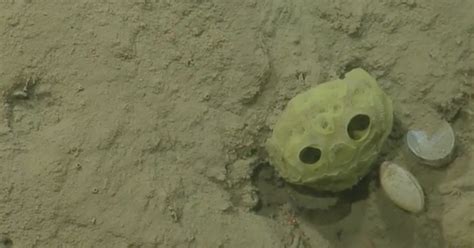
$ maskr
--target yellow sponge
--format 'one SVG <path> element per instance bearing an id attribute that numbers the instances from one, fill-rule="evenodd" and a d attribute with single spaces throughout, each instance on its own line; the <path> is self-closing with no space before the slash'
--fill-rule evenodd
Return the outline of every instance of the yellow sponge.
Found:
<path id="1" fill-rule="evenodd" d="M 345 78 L 341 80 L 336 80 L 321 84 L 298 95 L 289 102 L 273 129 L 273 133 L 266 145 L 269 155 L 270 161 L 284 179 L 291 183 L 308 186 L 320 191 L 339 191 L 352 187 L 364 176 L 368 173 L 382 146 L 392 128 L 393 118 L 393 110 L 391 101 L 388 97 L 379 87 L 376 81 L 365 71 L 359 68 L 346 73 Z"/>

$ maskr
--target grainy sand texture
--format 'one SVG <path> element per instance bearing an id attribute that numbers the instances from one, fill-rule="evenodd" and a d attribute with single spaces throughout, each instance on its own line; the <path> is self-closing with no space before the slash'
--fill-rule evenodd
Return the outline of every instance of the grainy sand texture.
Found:
<path id="1" fill-rule="evenodd" d="M 464 0 L 123 0 L 0 0 L 0 248 L 29 248 L 109 247 L 116 248 L 197 247 L 330 248 L 474 248 L 474 85 L 474 0 Z M 352 190 L 333 195 L 304 192 L 285 183 L 269 164 L 264 145 L 278 116 L 292 97 L 318 84 L 341 77 L 346 72 L 358 67 L 363 68 L 376 78 L 383 89 L 393 100 L 395 121 L 394 128 L 373 171 Z M 458 144 L 456 159 L 446 167 L 437 169 L 418 164 L 405 155 L 404 135 L 412 126 L 432 123 L 440 119 L 448 120 L 456 133 Z M 426 194 L 426 210 L 418 215 L 404 212 L 387 199 L 378 182 L 377 167 L 382 160 L 393 160 L 407 168 L 420 182 Z"/>

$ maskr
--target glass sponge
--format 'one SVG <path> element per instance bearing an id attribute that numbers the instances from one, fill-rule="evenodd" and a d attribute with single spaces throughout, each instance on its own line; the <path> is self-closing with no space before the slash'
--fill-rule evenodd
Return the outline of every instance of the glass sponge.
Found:
<path id="1" fill-rule="evenodd" d="M 340 191 L 350 188 L 369 172 L 372 164 L 377 157 L 392 128 L 393 118 L 393 111 L 392 102 L 379 86 L 374 78 L 362 69 L 358 68 L 345 74 L 344 78 L 320 84 L 294 97 L 289 102 L 274 126 L 272 135 L 267 141 L 266 146 L 271 163 L 285 180 L 294 184 L 307 186 L 322 191 Z"/>

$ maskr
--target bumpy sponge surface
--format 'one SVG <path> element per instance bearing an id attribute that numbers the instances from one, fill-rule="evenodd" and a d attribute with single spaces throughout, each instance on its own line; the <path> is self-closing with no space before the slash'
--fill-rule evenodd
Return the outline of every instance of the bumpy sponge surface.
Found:
<path id="1" fill-rule="evenodd" d="M 391 101 L 378 85 L 375 79 L 362 69 L 355 69 L 345 74 L 344 79 L 326 82 L 297 95 L 288 104 L 273 128 L 273 132 L 266 145 L 271 163 L 285 180 L 291 183 L 308 186 L 320 191 L 339 191 L 352 187 L 364 176 L 368 173 L 382 146 L 392 129 L 393 117 L 393 110 Z"/>

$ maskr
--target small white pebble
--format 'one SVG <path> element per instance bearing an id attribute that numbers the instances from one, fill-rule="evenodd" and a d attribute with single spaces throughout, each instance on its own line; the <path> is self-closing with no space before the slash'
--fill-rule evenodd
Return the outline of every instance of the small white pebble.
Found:
<path id="1" fill-rule="evenodd" d="M 27 99 L 28 97 L 28 93 L 26 91 L 20 90 L 16 90 L 18 91 L 13 92 L 12 97 L 13 97 L 17 99 Z"/>

